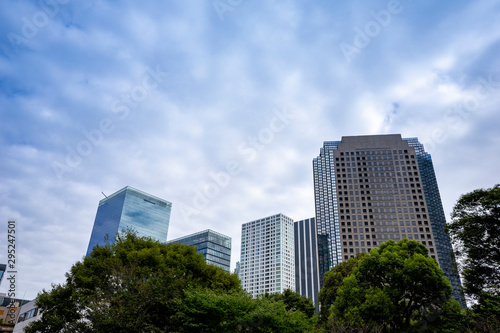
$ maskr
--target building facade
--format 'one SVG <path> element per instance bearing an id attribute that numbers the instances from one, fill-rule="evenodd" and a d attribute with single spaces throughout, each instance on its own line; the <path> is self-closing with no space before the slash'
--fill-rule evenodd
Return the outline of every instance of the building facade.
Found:
<path id="1" fill-rule="evenodd" d="M 127 186 L 100 201 L 88 247 L 87 255 L 89 255 L 93 247 L 98 244 L 104 244 L 107 242 L 113 242 L 117 234 L 122 231 L 129 229 L 136 231 L 139 236 L 148 237 L 161 242 L 166 242 L 167 238 L 171 209 L 172 204 L 167 201 Z"/>
<path id="2" fill-rule="evenodd" d="M 186 245 L 191 245 L 197 247 L 197 252 L 202 254 L 206 262 L 220 267 L 229 272 L 230 271 L 231 255 L 231 238 L 211 230 L 206 230 L 200 232 L 175 239 L 168 242 L 169 243 L 178 243 Z"/>
<path id="3" fill-rule="evenodd" d="M 296 292 L 311 299 L 318 310 L 319 310 L 319 306 L 318 295 L 320 287 L 318 253 L 318 243 L 315 218 L 307 219 L 295 222 L 294 227 L 295 266 L 295 278 Z"/>
<path id="4" fill-rule="evenodd" d="M 12 332 L 16 323 L 22 306 L 30 301 L 21 299 L 6 297 L 6 294 L 0 294 L 0 332 Z"/>
<path id="5" fill-rule="evenodd" d="M 429 255 L 436 260 L 453 286 L 453 297 L 465 307 L 465 300 L 460 291 L 460 280 L 454 269 L 454 261 L 451 255 L 451 242 L 444 230 L 446 221 L 430 154 L 426 153 L 422 144 L 415 138 L 404 139 L 399 135 L 374 135 L 372 136 L 354 136 L 342 137 L 342 141 L 325 142 L 319 156 L 313 160 L 316 216 L 318 234 L 327 238 L 329 267 L 325 267 L 326 260 L 320 256 L 320 270 L 323 275 L 328 269 L 360 252 L 367 252 L 389 239 L 397 241 L 403 238 L 412 239 L 424 244 L 429 249 Z"/>
<path id="6" fill-rule="evenodd" d="M 333 153 L 337 148 L 338 142 L 325 142 L 323 148 L 320 149 L 320 155 L 313 159 L 313 171 L 316 219 L 318 240 L 318 246 L 320 278 L 320 285 L 323 286 L 323 276 L 330 268 L 335 266 L 342 261 L 342 252 L 340 240 L 340 227 L 338 219 L 338 209 L 336 185 L 335 160 Z"/>
<path id="7" fill-rule="evenodd" d="M 32 322 L 40 319 L 42 315 L 37 305 L 36 304 L 36 300 L 33 300 L 21 306 L 17 320 L 17 322 L 14 328 L 13 333 L 22 333 L 25 327 L 29 325 Z"/>
<path id="8" fill-rule="evenodd" d="M 236 274 L 239 278 L 240 268 L 240 261 L 237 261 L 236 264 L 235 271 L 234 269 L 234 274 Z"/>
<path id="9" fill-rule="evenodd" d="M 296 290 L 295 285 L 295 261 L 294 238 L 294 223 L 292 219 L 282 214 L 278 214 L 242 224 L 241 254 L 239 275 L 243 288 L 255 297 L 265 293 L 270 293 L 281 292 L 287 289 Z"/>

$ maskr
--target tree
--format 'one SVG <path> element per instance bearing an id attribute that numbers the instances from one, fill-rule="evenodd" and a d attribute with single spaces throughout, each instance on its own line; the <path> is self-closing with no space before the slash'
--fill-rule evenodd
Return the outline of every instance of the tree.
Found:
<path id="1" fill-rule="evenodd" d="M 299 309 L 293 309 L 285 304 L 284 299 L 295 299 L 293 292 L 279 299 L 271 295 L 263 296 L 253 300 L 249 294 L 240 292 L 226 293 L 218 293 L 205 288 L 195 288 L 187 291 L 181 312 L 182 325 L 180 329 L 181 332 L 261 332 L 310 332 L 314 330 L 316 323 L 316 314 L 309 317 Z"/>
<path id="2" fill-rule="evenodd" d="M 343 279 L 341 285 L 337 289 L 331 311 L 331 322 L 345 323 L 354 327 L 369 327 L 378 328 L 385 332 L 408 332 L 422 330 L 433 332 L 439 332 L 442 327 L 452 326 L 453 320 L 460 315 L 460 305 L 451 298 L 451 284 L 433 259 L 429 257 L 425 246 L 415 241 L 404 239 L 396 243 L 391 240 L 384 243 L 377 249 L 372 249 L 370 254 L 360 258 L 352 273 Z"/>
<path id="3" fill-rule="evenodd" d="M 266 293 L 263 297 L 267 298 L 273 301 L 278 302 L 282 301 L 285 305 L 287 311 L 300 311 L 304 313 L 308 318 L 313 318 L 315 315 L 316 309 L 311 299 L 289 289 L 285 289 L 282 293 L 274 293 L 270 294 Z"/>
<path id="4" fill-rule="evenodd" d="M 321 322 L 325 323 L 328 319 L 329 315 L 329 309 L 334 302 L 337 296 L 337 290 L 342 284 L 343 279 L 350 275 L 358 265 L 359 261 L 368 253 L 357 253 L 354 258 L 350 258 L 346 261 L 342 262 L 329 270 L 324 276 L 324 287 L 320 291 L 318 298 L 321 304 L 320 317 Z"/>
<path id="5" fill-rule="evenodd" d="M 461 196 L 454 207 L 452 213 L 452 223 L 446 227 L 451 237 L 455 250 L 455 255 L 461 263 L 460 273 L 462 273 L 464 293 L 475 301 L 481 301 L 483 291 L 491 292 L 500 285 L 500 185 L 496 184 L 493 188 L 476 190 Z"/>
<path id="6" fill-rule="evenodd" d="M 206 264 L 202 255 L 197 253 L 194 247 L 172 243 L 167 245 L 145 238 L 140 238 L 129 231 L 111 244 L 95 247 L 90 255 L 73 265 L 66 275 L 66 284 L 54 285 L 51 291 L 42 291 L 37 298 L 37 303 L 43 314 L 41 319 L 32 323 L 24 331 L 29 333 L 42 332 L 157 332 L 177 331 L 182 323 L 178 314 L 182 307 L 186 289 L 193 287 L 205 288 L 219 293 L 242 292 L 237 276 L 215 266 Z"/>

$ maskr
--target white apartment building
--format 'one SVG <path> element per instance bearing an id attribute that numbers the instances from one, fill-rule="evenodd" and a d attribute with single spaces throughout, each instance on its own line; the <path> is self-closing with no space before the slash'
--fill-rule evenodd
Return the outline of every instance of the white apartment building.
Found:
<path id="1" fill-rule="evenodd" d="M 266 293 L 270 293 L 281 292 L 287 289 L 295 290 L 295 261 L 294 238 L 294 223 L 292 219 L 282 214 L 279 214 L 242 224 L 242 231 L 240 271 L 239 276 L 242 282 L 242 287 L 254 297 Z"/>

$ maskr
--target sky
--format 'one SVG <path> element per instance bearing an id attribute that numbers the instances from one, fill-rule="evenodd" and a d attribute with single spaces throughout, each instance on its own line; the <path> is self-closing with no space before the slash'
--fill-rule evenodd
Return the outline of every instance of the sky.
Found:
<path id="1" fill-rule="evenodd" d="M 209 228 L 232 237 L 232 268 L 240 257 L 241 224 L 281 212 L 297 221 L 314 216 L 312 159 L 318 156 L 324 141 L 337 141 L 352 135 L 400 134 L 404 137 L 417 137 L 431 153 L 447 219 L 458 196 L 478 188 L 489 188 L 500 182 L 498 170 L 500 166 L 500 2 L 493 0 L 462 1 L 398 0 L 363 1 L 245 0 L 98 1 L 44 0 L 39 1 L 5 0 L 0 5 L 0 263 L 7 263 L 8 220 L 16 220 L 17 296 L 32 300 L 38 292 L 65 281 L 65 272 L 85 255 L 99 201 L 127 185 L 172 202 L 168 240 Z M 4 279 L 0 292 L 7 292 L 8 286 Z"/>

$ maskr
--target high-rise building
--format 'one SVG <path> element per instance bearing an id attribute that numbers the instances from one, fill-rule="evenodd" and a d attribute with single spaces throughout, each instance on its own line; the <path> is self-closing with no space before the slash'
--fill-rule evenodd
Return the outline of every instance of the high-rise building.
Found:
<path id="1" fill-rule="evenodd" d="M 161 242 L 166 242 L 172 203 L 167 201 L 127 186 L 100 201 L 88 247 L 87 254 L 88 256 L 95 245 L 113 241 L 118 233 L 125 230 L 130 229 L 136 232 L 140 236 L 150 237 Z"/>
<path id="2" fill-rule="evenodd" d="M 295 262 L 294 239 L 294 224 L 292 219 L 282 214 L 278 214 L 242 224 L 241 254 L 239 275 L 243 288 L 255 297 L 261 294 L 268 293 L 282 292 L 287 289 L 295 290 Z"/>
<path id="3" fill-rule="evenodd" d="M 296 292 L 311 299 L 319 312 L 319 306 L 318 295 L 320 287 L 318 257 L 318 244 L 315 217 L 295 222 L 294 227 L 295 267 L 295 278 Z"/>
<path id="4" fill-rule="evenodd" d="M 233 273 L 237 275 L 239 278 L 240 266 L 240 261 L 238 261 L 237 260 L 235 269 Z"/>
<path id="5" fill-rule="evenodd" d="M 231 238 L 211 230 L 207 230 L 184 236 L 170 241 L 167 243 L 178 243 L 186 245 L 191 245 L 197 247 L 197 252 L 202 254 L 206 262 L 220 267 L 229 272 L 230 271 L 231 253 Z"/>
<path id="6" fill-rule="evenodd" d="M 452 249 L 450 240 L 444 230 L 446 221 L 430 154 L 426 153 L 422 144 L 415 138 L 402 139 L 400 135 L 374 135 L 370 136 L 348 136 L 339 141 L 325 142 L 319 156 L 313 160 L 316 220 L 319 238 L 323 236 L 327 243 L 328 259 L 320 252 L 320 270 L 322 275 L 330 268 L 360 252 L 368 252 L 390 238 L 397 241 L 403 238 L 417 240 L 428 248 L 430 256 L 436 260 L 453 286 L 453 297 L 465 307 L 465 300 L 460 291 L 460 280 L 454 269 L 454 260 L 451 255 Z"/>

